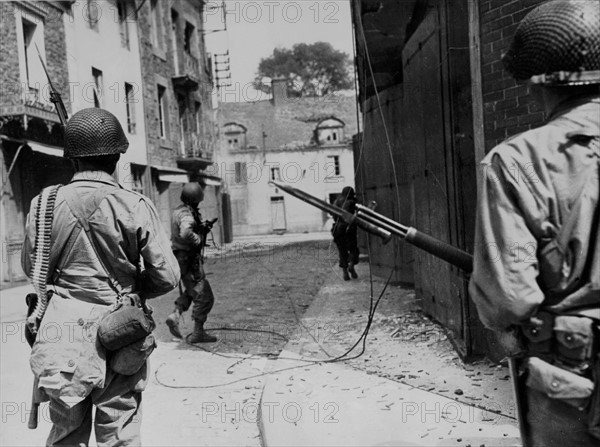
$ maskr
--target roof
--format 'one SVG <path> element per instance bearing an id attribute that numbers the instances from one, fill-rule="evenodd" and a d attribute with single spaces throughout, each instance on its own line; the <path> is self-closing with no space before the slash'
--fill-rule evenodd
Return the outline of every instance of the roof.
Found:
<path id="1" fill-rule="evenodd" d="M 263 148 L 263 131 L 265 135 L 264 143 L 266 149 L 278 150 L 285 147 L 297 149 L 310 145 L 317 125 L 326 119 L 335 118 L 345 123 L 345 136 L 348 141 L 358 131 L 356 97 L 328 96 L 320 98 L 291 98 L 283 104 L 274 106 L 270 100 L 253 102 L 220 103 L 219 108 L 219 125 L 221 129 L 227 124 L 238 124 L 247 128 L 246 141 L 246 147 L 255 146 L 259 148 Z"/>

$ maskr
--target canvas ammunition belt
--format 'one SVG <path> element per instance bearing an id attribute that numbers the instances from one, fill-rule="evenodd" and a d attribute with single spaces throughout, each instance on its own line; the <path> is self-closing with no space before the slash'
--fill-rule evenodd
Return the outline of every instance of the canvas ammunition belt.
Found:
<path id="1" fill-rule="evenodd" d="M 43 189 L 34 205 L 36 231 L 32 264 L 32 280 L 33 286 L 38 298 L 35 308 L 27 320 L 27 324 L 32 332 L 36 333 L 37 327 L 37 322 L 41 320 L 45 312 L 47 304 L 47 291 L 46 287 L 48 275 L 48 268 L 50 255 L 52 228 L 54 213 L 54 206 L 58 190 L 61 185 L 54 185 Z"/>

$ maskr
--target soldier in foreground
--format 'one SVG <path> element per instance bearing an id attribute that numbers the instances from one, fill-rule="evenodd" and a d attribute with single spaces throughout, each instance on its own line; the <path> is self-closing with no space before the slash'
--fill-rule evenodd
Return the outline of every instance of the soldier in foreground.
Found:
<path id="1" fill-rule="evenodd" d="M 30 362 L 40 391 L 49 399 L 50 417 L 53 423 L 46 445 L 88 445 L 93 424 L 98 445 L 140 445 L 141 409 L 142 394 L 148 379 L 148 366 L 146 360 L 133 375 L 118 374 L 110 361 L 110 355 L 96 338 L 98 324 L 121 296 L 134 293 L 144 300 L 162 295 L 175 288 L 179 279 L 179 267 L 169 248 L 169 240 L 161 225 L 154 205 L 144 196 L 122 188 L 112 176 L 121 154 L 126 152 L 129 144 L 118 120 L 109 112 L 95 107 L 77 112 L 66 124 L 64 157 L 72 160 L 75 172 L 70 184 L 58 188 L 53 209 L 45 212 L 53 213 L 47 287 L 52 294 L 33 345 Z M 36 222 L 39 207 L 44 205 L 39 195 L 33 199 L 22 252 L 22 267 L 29 278 L 38 281 L 36 235 L 42 226 L 43 214 Z M 81 230 L 76 214 L 90 227 Z M 59 329 L 49 336 L 43 327 Z M 103 258 L 110 259 L 110 269 L 106 270 L 107 263 Z"/>
<path id="2" fill-rule="evenodd" d="M 545 109 L 547 120 L 545 125 L 510 138 L 492 150 L 483 160 L 482 183 L 479 190 L 473 274 L 469 289 L 483 323 L 489 328 L 499 331 L 507 351 L 519 360 L 512 379 L 516 381 L 523 443 L 528 446 L 597 446 L 600 442 L 600 363 L 599 359 L 600 297 L 600 213 L 598 204 L 600 147 L 600 4 L 597 0 L 554 0 L 538 6 L 523 19 L 503 60 L 506 68 L 517 81 L 529 81 L 531 94 Z"/>
<path id="3" fill-rule="evenodd" d="M 183 188 L 181 196 L 182 204 L 175 209 L 172 219 L 172 248 L 180 266 L 181 274 L 181 281 L 184 289 L 175 302 L 175 311 L 167 317 L 166 323 L 172 335 L 178 338 L 182 338 L 179 323 L 182 313 L 188 310 L 193 301 L 194 304 L 192 315 L 194 322 L 194 329 L 188 341 L 194 343 L 216 342 L 217 338 L 204 330 L 204 325 L 214 303 L 214 294 L 204 272 L 202 252 L 206 242 L 206 236 L 210 231 L 214 222 L 207 221 L 203 222 L 198 207 L 204 196 L 203 188 L 197 183 L 187 183 Z"/>

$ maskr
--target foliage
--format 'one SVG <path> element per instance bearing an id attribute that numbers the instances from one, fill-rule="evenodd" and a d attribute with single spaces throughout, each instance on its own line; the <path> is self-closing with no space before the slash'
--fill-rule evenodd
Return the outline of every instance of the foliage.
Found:
<path id="1" fill-rule="evenodd" d="M 270 83 L 264 82 L 265 78 L 276 79 L 285 77 L 288 81 L 288 95 L 292 97 L 305 96 L 324 96 L 338 90 L 348 89 L 352 87 L 352 83 L 350 75 L 350 58 L 346 53 L 336 50 L 328 42 L 317 42 L 312 44 L 299 43 L 294 45 L 291 49 L 283 48 L 276 48 L 271 56 L 261 59 L 254 83 L 254 87 L 267 93 L 271 93 Z"/>

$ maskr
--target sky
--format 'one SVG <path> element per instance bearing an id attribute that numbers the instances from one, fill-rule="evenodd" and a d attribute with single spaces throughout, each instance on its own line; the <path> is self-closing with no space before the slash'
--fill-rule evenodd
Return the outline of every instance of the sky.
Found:
<path id="1" fill-rule="evenodd" d="M 205 37 L 209 53 L 229 53 L 232 85 L 221 91 L 221 100 L 229 101 L 252 101 L 269 98 L 251 88 L 260 60 L 271 55 L 276 47 L 290 48 L 297 43 L 313 43 L 319 41 L 329 42 L 337 50 L 345 52 L 352 58 L 353 51 L 351 17 L 349 0 L 313 0 L 279 1 L 225 0 L 226 24 L 227 31 L 215 32 L 210 30 L 224 29 L 222 15 L 222 0 L 209 0 L 205 9 Z"/>

